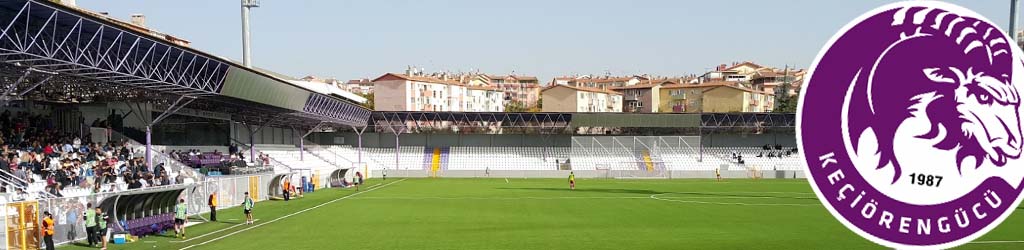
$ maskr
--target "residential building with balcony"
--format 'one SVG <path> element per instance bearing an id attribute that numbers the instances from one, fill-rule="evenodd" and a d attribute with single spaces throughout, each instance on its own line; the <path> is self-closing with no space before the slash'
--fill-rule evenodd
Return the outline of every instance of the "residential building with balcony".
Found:
<path id="1" fill-rule="evenodd" d="M 774 107 L 774 94 L 762 91 L 746 88 L 735 82 L 721 81 L 698 84 L 666 84 L 660 87 L 659 108 L 661 112 L 684 113 L 711 112 L 770 112 Z"/>
<path id="2" fill-rule="evenodd" d="M 622 108 L 623 98 L 622 94 L 614 91 L 583 87 L 556 84 L 545 88 L 541 91 L 544 104 L 542 108 L 542 112 L 622 112 Z"/>
<path id="3" fill-rule="evenodd" d="M 750 62 L 743 62 L 741 63 L 735 63 L 730 66 L 723 64 L 716 67 L 715 70 L 707 72 L 694 80 L 692 83 L 699 83 L 720 81 L 739 82 L 747 82 L 751 80 L 754 73 L 761 69 L 765 68 L 763 66 Z"/>
<path id="4" fill-rule="evenodd" d="M 446 112 L 489 112 L 500 111 L 504 100 L 504 95 L 497 89 L 481 87 L 470 87 L 454 80 L 418 75 L 387 73 L 373 80 L 375 109 L 379 111 L 423 111 Z"/>
<path id="5" fill-rule="evenodd" d="M 462 110 L 469 112 L 500 112 L 504 111 L 505 92 L 498 90 L 497 88 L 485 86 L 466 86 L 466 96 L 463 102 L 465 106 Z"/>
<path id="6" fill-rule="evenodd" d="M 359 94 L 366 95 L 373 93 L 373 82 L 369 79 L 363 78 L 365 79 L 356 79 L 350 80 L 344 83 L 339 83 L 340 87 L 350 92 Z"/>
<path id="7" fill-rule="evenodd" d="M 505 93 L 505 103 L 514 102 L 522 103 L 527 107 L 535 106 L 540 98 L 540 93 L 541 87 L 538 78 L 533 76 L 503 75 L 498 75 L 476 74 L 469 78 L 468 85 L 473 86 L 487 86 L 492 87 Z"/>
<path id="8" fill-rule="evenodd" d="M 587 76 L 566 76 L 562 77 L 557 77 L 553 78 L 549 85 L 570 85 L 570 82 L 575 81 L 573 80 L 579 79 L 585 77 L 589 77 Z"/>
<path id="9" fill-rule="evenodd" d="M 1017 43 L 1020 48 L 1024 49 L 1024 31 L 1020 31 L 1016 33 L 1016 39 Z"/>
<path id="10" fill-rule="evenodd" d="M 661 87 L 666 84 L 675 84 L 675 82 L 668 80 L 663 80 L 655 81 L 649 80 L 644 83 L 621 87 L 612 87 L 608 89 L 618 92 L 623 94 L 623 103 L 622 112 L 637 113 L 652 113 L 661 111 L 661 94 L 660 96 Z"/>
<path id="11" fill-rule="evenodd" d="M 639 76 L 632 76 L 628 77 L 580 77 L 575 79 L 567 80 L 565 85 L 588 88 L 605 89 L 605 90 L 616 87 L 624 87 L 639 84 L 648 80 L 648 78 Z M 557 77 L 555 81 L 559 81 Z"/>

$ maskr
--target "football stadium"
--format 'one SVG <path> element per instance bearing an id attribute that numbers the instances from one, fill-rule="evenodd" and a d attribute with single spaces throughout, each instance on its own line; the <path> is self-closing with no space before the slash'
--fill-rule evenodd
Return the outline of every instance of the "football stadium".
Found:
<path id="1" fill-rule="evenodd" d="M 324 88 L 192 48 L 179 38 L 57 1 L 13 0 L 0 2 L 0 135 L 3 157 L 0 161 L 2 249 L 44 249 L 45 239 L 61 249 L 446 249 L 875 249 L 881 247 L 847 229 L 828 212 L 805 178 L 803 151 L 797 150 L 796 114 L 762 109 L 755 112 L 689 112 L 675 105 L 676 112 L 488 111 L 465 109 L 455 111 L 389 110 L 366 108 L 367 98 L 336 88 Z M 1023 249 L 1024 215 L 1016 213 L 989 233 L 959 249 Z M 412 70 L 406 74 L 388 74 L 372 81 L 414 83 L 430 80 Z M 665 91 L 661 98 L 682 98 L 692 91 Z M 747 94 L 745 105 L 756 106 L 760 100 Z M 788 69 L 777 78 L 788 79 Z"/>

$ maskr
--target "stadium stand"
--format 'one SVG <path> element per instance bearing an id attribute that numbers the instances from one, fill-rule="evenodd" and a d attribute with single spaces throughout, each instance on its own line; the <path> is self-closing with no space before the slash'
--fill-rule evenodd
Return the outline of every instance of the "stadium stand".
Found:
<path id="1" fill-rule="evenodd" d="M 554 147 L 546 149 L 547 158 L 545 155 L 544 148 L 538 147 L 451 147 L 450 160 L 447 169 L 458 170 L 557 170 L 557 162 L 565 162 L 569 157 L 569 153 L 570 149 L 566 147 Z"/>
<path id="2" fill-rule="evenodd" d="M 260 152 L 267 154 L 274 161 L 278 162 L 289 169 L 309 169 L 318 170 L 322 169 L 327 170 L 338 167 L 336 165 L 329 163 L 315 154 L 307 153 L 303 156 L 299 148 L 293 145 L 276 145 L 262 144 L 257 146 Z"/>
<path id="3" fill-rule="evenodd" d="M 0 162 L 0 180 L 3 184 L 2 190 L 9 193 L 10 201 L 57 197 L 79 196 L 97 193 L 154 186 L 170 185 L 176 175 L 171 175 L 172 170 L 161 165 L 151 168 L 142 161 L 136 146 L 132 142 L 110 143 L 96 143 L 85 137 L 59 132 L 53 128 L 52 119 L 46 116 L 21 112 L 13 113 L 7 110 L 0 114 L 0 131 L 4 131 L 0 137 L 3 158 Z"/>
<path id="4" fill-rule="evenodd" d="M 754 168 L 761 170 L 776 170 L 795 171 L 802 170 L 801 159 L 798 155 L 792 148 L 782 149 L 751 147 L 716 147 L 705 149 L 706 153 L 721 162 L 728 164 L 730 170 L 746 170 Z"/>
<path id="5" fill-rule="evenodd" d="M 798 155 L 791 150 L 766 150 L 756 147 L 708 147 L 704 149 L 704 156 L 702 162 L 699 150 L 691 148 L 663 147 L 648 151 L 648 160 L 643 159 L 644 150 L 634 150 L 622 147 L 610 148 L 554 147 L 458 147 L 450 147 L 447 163 L 441 166 L 442 170 L 556 170 L 558 163 L 570 162 L 573 170 L 595 170 L 605 168 L 611 170 L 646 170 L 648 161 L 654 168 L 662 168 L 675 171 L 711 171 L 725 166 L 725 170 L 748 170 L 755 167 L 760 170 L 776 170 L 797 171 L 802 169 Z M 433 147 L 402 146 L 400 158 L 400 169 L 431 169 Z M 394 169 L 394 148 L 364 148 L 362 158 L 369 168 L 374 170 Z M 359 149 L 348 145 L 325 146 L 330 154 L 327 158 L 337 157 L 339 163 L 334 166 L 344 168 L 358 161 Z M 297 148 L 291 147 L 291 160 L 297 159 Z M 737 155 L 742 155 L 742 164 L 731 154 L 735 151 Z"/>
<path id="6" fill-rule="evenodd" d="M 361 155 L 359 149 L 349 145 L 330 145 L 325 147 L 326 150 L 337 158 L 342 160 L 350 166 L 354 162 L 359 162 L 360 158 L 371 169 L 384 169 L 384 162 L 388 162 L 387 159 L 375 157 L 373 157 L 364 150 Z M 391 164 L 393 167 L 394 161 L 393 154 L 391 154 Z"/>
<path id="7" fill-rule="evenodd" d="M 140 236 L 168 228 L 168 210 L 176 198 L 187 197 L 190 215 L 196 216 L 209 211 L 205 200 L 216 192 L 224 208 L 240 205 L 245 192 L 259 202 L 283 192 L 281 179 L 320 178 L 318 189 L 353 176 L 363 166 L 370 170 L 403 170 L 407 172 L 482 171 L 530 172 L 522 177 L 564 177 L 567 170 L 676 171 L 706 171 L 721 168 L 740 170 L 750 167 L 799 170 L 797 152 L 753 147 L 708 147 L 700 151 L 700 134 L 691 145 L 687 139 L 637 138 L 626 135 L 651 133 L 624 130 L 667 127 L 652 134 L 667 135 L 686 134 L 676 128 L 724 127 L 762 129 L 776 127 L 792 129 L 795 123 L 792 114 L 692 114 L 479 113 L 471 112 L 372 112 L 349 99 L 313 91 L 291 84 L 286 76 L 244 66 L 198 50 L 173 43 L 76 8 L 64 8 L 50 1 L 0 1 L 0 10 L 8 23 L 0 34 L 0 50 L 0 88 L 6 89 L 0 105 L 6 107 L 0 118 L 0 198 L 4 201 L 37 200 L 42 208 L 81 207 L 84 200 L 117 211 L 118 226 Z M 377 146 L 361 148 L 348 143 L 319 144 L 304 141 L 311 134 L 324 138 L 347 132 L 357 130 L 362 143 L 363 131 L 376 134 Z M 12 35 L 28 33 L 60 37 L 95 37 L 97 43 L 61 43 L 62 39 L 26 39 Z M 458 139 L 429 141 L 426 137 L 476 135 L 470 144 Z M 582 178 L 645 177 L 641 175 L 578 174 Z M 587 136 L 594 144 L 568 142 L 575 136 Z M 408 145 L 399 143 L 405 136 L 417 138 Z M 80 58 L 98 62 L 117 62 L 86 65 Z M 83 122 L 99 117 L 90 127 Z M 58 239 L 65 243 L 84 238 Z M 97 50 L 110 51 L 102 54 L 86 53 Z M 145 56 L 148 52 L 168 58 Z M 692 177 L 709 178 L 704 172 Z"/>
<path id="8" fill-rule="evenodd" d="M 368 152 L 371 159 L 375 159 L 380 165 L 376 166 L 368 165 L 371 169 L 420 169 L 427 170 L 429 166 L 426 161 L 431 155 L 426 152 L 426 147 L 420 146 L 402 146 L 399 150 L 399 154 L 398 167 L 395 166 L 395 148 L 367 148 L 364 154 L 364 158 Z"/>

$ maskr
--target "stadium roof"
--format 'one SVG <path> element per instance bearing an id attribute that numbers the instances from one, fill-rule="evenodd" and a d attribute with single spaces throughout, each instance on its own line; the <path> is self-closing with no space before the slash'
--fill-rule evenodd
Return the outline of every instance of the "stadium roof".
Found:
<path id="1" fill-rule="evenodd" d="M 516 113 L 494 112 L 387 112 L 378 111 L 373 113 L 370 119 L 371 126 L 390 129 L 401 128 L 408 132 L 410 127 L 425 128 L 423 127 L 446 128 L 450 126 L 468 128 L 481 128 L 485 127 L 502 128 L 531 128 L 559 130 L 569 128 L 574 114 L 566 113 Z"/>
<path id="2" fill-rule="evenodd" d="M 377 127 L 398 126 L 418 126 L 423 127 L 436 126 L 442 128 L 452 125 L 463 127 L 504 127 L 537 128 L 604 127 L 669 128 L 677 127 L 682 128 L 795 128 L 795 114 L 789 113 L 534 113 L 474 112 L 416 112 L 394 111 L 376 111 L 371 115 L 370 124 Z"/>
<path id="3" fill-rule="evenodd" d="M 245 67 L 231 61 L 194 49 L 176 44 L 166 38 L 129 25 L 101 18 L 96 15 L 48 1 L 34 0 L 0 1 L 0 36 L 0 87 L 6 100 L 12 97 L 59 102 L 131 101 L 168 105 L 183 97 L 192 99 L 188 107 L 232 114 L 232 120 L 263 124 L 275 122 L 293 125 L 309 125 L 324 122 L 340 125 L 362 126 L 366 124 L 370 111 L 347 100 L 308 90 L 269 73 Z"/>
<path id="4" fill-rule="evenodd" d="M 362 103 L 366 103 L 367 99 L 361 96 L 355 94 L 348 91 L 343 90 L 332 84 L 325 83 L 321 82 L 317 82 L 298 80 L 287 80 L 292 84 L 321 94 L 328 95 L 335 95 L 355 102 Z"/>
<path id="5" fill-rule="evenodd" d="M 700 114 L 690 113 L 580 113 L 575 116 L 571 126 L 578 127 L 646 127 L 655 128 L 678 127 L 696 127 L 700 126 Z"/>
<path id="6" fill-rule="evenodd" d="M 701 119 L 701 126 L 707 128 L 794 128 L 796 125 L 796 115 L 793 113 L 703 113 Z"/>

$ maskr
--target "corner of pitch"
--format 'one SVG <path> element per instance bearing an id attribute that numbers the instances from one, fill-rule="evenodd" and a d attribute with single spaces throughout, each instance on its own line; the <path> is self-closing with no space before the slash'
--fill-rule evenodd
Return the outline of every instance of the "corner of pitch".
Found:
<path id="1" fill-rule="evenodd" d="M 862 219 L 873 222 L 869 224 L 884 230 L 895 230 L 902 234 L 927 236 L 932 235 L 934 230 L 941 234 L 948 234 L 956 230 L 969 228 L 972 220 L 982 220 L 988 218 L 990 211 L 999 211 L 1004 204 L 997 192 L 990 190 L 986 190 L 981 197 L 964 197 L 960 199 L 978 199 L 966 207 L 959 207 L 945 215 L 928 218 L 897 214 L 889 211 L 871 196 L 876 195 L 884 195 L 862 190 L 850 183 L 844 182 L 846 175 L 839 166 L 839 162 L 835 157 L 835 152 L 829 152 L 818 157 L 821 169 L 827 171 L 833 171 L 826 176 L 832 188 L 839 187 L 835 195 L 834 209 L 838 211 L 844 210 L 858 213 L 861 218 L 847 217 L 848 220 Z"/>

